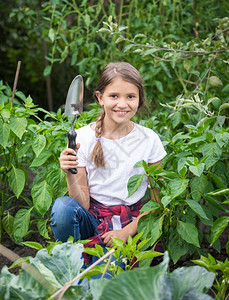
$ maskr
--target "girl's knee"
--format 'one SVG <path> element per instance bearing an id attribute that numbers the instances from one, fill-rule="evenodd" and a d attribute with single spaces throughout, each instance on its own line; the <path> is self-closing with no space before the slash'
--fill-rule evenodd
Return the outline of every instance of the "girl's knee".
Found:
<path id="1" fill-rule="evenodd" d="M 76 208 L 79 204 L 76 200 L 68 196 L 62 196 L 64 197 L 60 197 L 55 200 L 52 207 L 52 212 L 67 210 L 71 209 Z"/>
<path id="2" fill-rule="evenodd" d="M 54 202 L 51 211 L 51 225 L 53 225 L 57 223 L 70 222 L 71 222 L 75 215 L 75 210 L 78 206 L 79 205 L 77 201 L 76 200 L 72 198 L 67 196 L 62 196 L 64 197 L 57 198 Z"/>

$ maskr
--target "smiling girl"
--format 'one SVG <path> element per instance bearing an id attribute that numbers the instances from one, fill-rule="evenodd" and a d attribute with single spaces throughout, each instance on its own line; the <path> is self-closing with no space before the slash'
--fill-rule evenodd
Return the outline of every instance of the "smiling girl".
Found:
<path id="1" fill-rule="evenodd" d="M 148 185 L 146 175 L 138 190 L 132 196 L 128 197 L 127 183 L 130 177 L 140 173 L 144 174 L 144 168 L 133 168 L 137 161 L 145 160 L 150 165 L 159 163 L 166 153 L 158 136 L 153 130 L 134 123 L 130 120 L 144 104 L 144 96 L 142 80 L 138 71 L 131 64 L 124 62 L 110 63 L 105 67 L 95 92 L 96 97 L 103 110 L 97 121 L 77 130 L 77 154 L 70 148 L 63 150 L 59 159 L 61 169 L 66 173 L 69 196 L 56 199 L 52 208 L 51 225 L 56 239 L 65 242 L 69 236 L 73 236 L 75 241 L 85 239 L 92 241 L 85 245 L 93 247 L 96 243 L 104 246 L 112 246 L 112 238 L 119 238 L 126 242 L 129 236 L 134 236 L 137 232 L 137 226 L 139 219 L 143 214 L 138 213 L 142 206 L 141 200 L 144 196 Z M 69 168 L 78 168 L 78 173 L 74 175 L 69 172 Z"/>

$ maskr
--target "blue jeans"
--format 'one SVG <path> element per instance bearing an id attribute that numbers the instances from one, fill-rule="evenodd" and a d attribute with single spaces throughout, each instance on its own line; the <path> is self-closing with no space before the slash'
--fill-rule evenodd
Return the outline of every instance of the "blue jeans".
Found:
<path id="1" fill-rule="evenodd" d="M 56 199 L 52 207 L 51 216 L 51 225 L 54 235 L 55 239 L 64 242 L 66 242 L 69 236 L 73 236 L 75 242 L 79 240 L 87 239 L 93 236 L 96 228 L 101 223 L 93 216 L 82 206 L 74 199 L 68 196 L 64 196 Z M 91 264 L 100 258 L 95 256 L 92 256 Z M 96 279 L 101 277 L 101 275 L 95 275 L 91 278 Z M 124 269 L 125 267 L 124 262 L 119 265 Z M 103 246 L 104 254 L 108 250 Z M 104 278 L 111 278 L 107 273 Z M 113 256 L 112 261 L 116 259 Z M 104 264 L 104 262 L 100 262 L 99 264 Z"/>
<path id="2" fill-rule="evenodd" d="M 55 239 L 64 242 L 66 242 L 69 236 L 73 236 L 75 242 L 79 240 L 87 239 L 93 236 L 95 230 L 98 226 L 101 223 L 93 217 L 89 212 L 74 199 L 68 196 L 64 196 L 56 199 L 52 207 L 51 218 L 51 225 L 54 235 Z"/>

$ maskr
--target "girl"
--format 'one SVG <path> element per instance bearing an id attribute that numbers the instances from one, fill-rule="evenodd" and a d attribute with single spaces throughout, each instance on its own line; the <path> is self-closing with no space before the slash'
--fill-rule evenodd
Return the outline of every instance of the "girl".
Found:
<path id="1" fill-rule="evenodd" d="M 60 166 L 66 174 L 68 187 L 69 197 L 62 197 L 57 199 L 52 207 L 51 224 L 55 239 L 65 242 L 71 234 L 75 241 L 86 239 L 92 240 L 86 246 L 93 246 L 97 243 L 108 247 L 112 246 L 112 238 L 119 238 L 126 242 L 129 236 L 134 236 L 137 232 L 137 224 L 140 217 L 139 211 L 142 206 L 141 200 L 145 194 L 148 184 L 146 176 L 139 188 L 132 196 L 128 198 L 127 184 L 130 177 L 135 174 L 144 174 L 144 168 L 133 168 L 137 161 L 145 160 L 149 164 L 159 164 L 161 160 L 166 154 L 158 135 L 152 130 L 136 124 L 130 120 L 144 104 L 144 97 L 143 86 L 140 74 L 133 66 L 125 62 L 110 63 L 105 67 L 95 92 L 96 97 L 103 110 L 97 121 L 77 130 L 77 154 L 70 148 L 63 150 L 60 156 Z M 68 170 L 77 167 L 78 171 L 76 175 L 71 174 Z"/>

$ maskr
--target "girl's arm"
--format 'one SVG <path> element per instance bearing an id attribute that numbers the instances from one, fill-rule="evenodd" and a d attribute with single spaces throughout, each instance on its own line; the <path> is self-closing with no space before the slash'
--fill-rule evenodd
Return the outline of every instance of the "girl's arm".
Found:
<path id="1" fill-rule="evenodd" d="M 67 183 L 69 195 L 71 197 L 78 201 L 84 208 L 89 209 L 90 203 L 90 198 L 88 185 L 86 168 L 84 167 L 77 167 L 78 173 L 75 175 L 68 171 L 71 168 L 76 168 L 78 164 L 77 160 L 78 160 L 74 150 L 70 148 L 69 148 L 62 150 L 59 160 L 61 169 L 66 173 Z M 77 146 L 77 150 L 78 150 L 80 146 L 78 143 Z M 67 155 L 71 153 L 72 155 Z"/>

